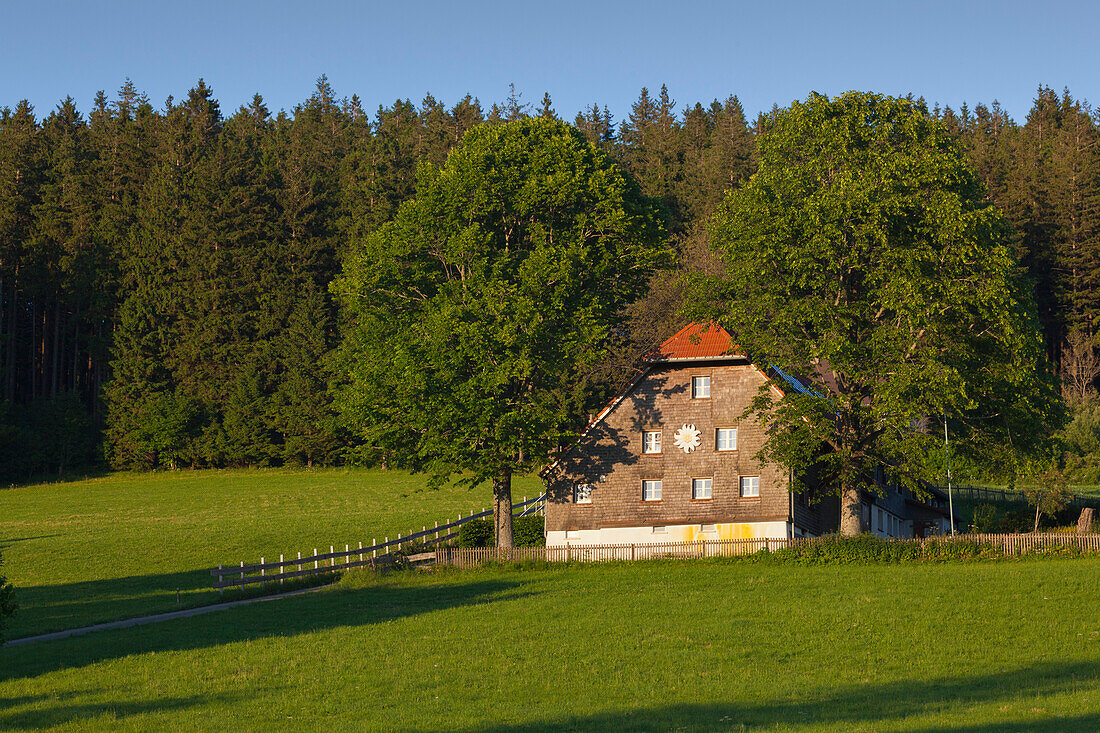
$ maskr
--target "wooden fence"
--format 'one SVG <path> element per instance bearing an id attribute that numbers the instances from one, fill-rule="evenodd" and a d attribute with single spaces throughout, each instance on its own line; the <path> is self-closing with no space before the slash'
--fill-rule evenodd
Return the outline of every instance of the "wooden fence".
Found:
<path id="1" fill-rule="evenodd" d="M 461 525 L 473 520 L 492 516 L 492 510 L 483 510 L 441 525 L 437 521 L 432 528 L 424 527 L 419 531 L 391 539 L 386 536 L 381 543 L 374 539 L 366 548 L 361 541 L 354 547 L 347 543 L 341 551 L 331 544 L 328 552 L 321 552 L 315 547 L 312 555 L 303 556 L 299 551 L 296 557 L 288 559 L 281 553 L 278 561 L 267 562 L 264 556 L 257 563 L 226 566 L 220 565 L 211 571 L 213 587 L 220 590 L 229 587 L 242 587 L 253 584 L 280 583 L 288 579 L 336 572 L 357 567 L 373 567 L 393 565 L 395 561 L 394 553 L 415 545 L 435 545 L 456 538 Z M 532 499 L 525 498 L 512 506 L 513 516 L 544 515 L 546 498 L 544 494 Z"/>
<path id="2" fill-rule="evenodd" d="M 588 562 L 725 557 L 748 555 L 763 550 L 771 551 L 823 542 L 824 538 L 762 539 L 709 540 L 680 543 L 648 543 L 593 545 L 576 544 L 548 547 L 520 547 L 509 549 L 436 547 L 435 564 L 466 568 L 489 562 L 518 562 L 530 560 L 550 562 Z M 1018 555 L 1031 551 L 1065 547 L 1092 553 L 1100 553 L 1100 534 L 1077 535 L 1073 534 L 970 534 L 919 539 L 895 539 L 888 542 L 922 543 L 976 543 L 997 548 L 1007 555 Z"/>

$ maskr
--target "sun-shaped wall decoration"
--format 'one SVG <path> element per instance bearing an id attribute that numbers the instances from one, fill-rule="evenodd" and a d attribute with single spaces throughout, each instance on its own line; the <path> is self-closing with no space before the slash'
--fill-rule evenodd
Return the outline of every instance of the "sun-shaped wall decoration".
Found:
<path id="1" fill-rule="evenodd" d="M 693 451 L 701 445 L 701 434 L 694 424 L 685 424 L 674 434 L 674 445 L 682 450 L 686 453 Z"/>

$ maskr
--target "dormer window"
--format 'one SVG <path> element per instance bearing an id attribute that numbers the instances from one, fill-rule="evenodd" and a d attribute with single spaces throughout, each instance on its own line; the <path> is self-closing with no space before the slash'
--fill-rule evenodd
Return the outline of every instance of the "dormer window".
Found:
<path id="1" fill-rule="evenodd" d="M 692 379 L 692 399 L 710 398 L 710 376 L 694 376 Z"/>

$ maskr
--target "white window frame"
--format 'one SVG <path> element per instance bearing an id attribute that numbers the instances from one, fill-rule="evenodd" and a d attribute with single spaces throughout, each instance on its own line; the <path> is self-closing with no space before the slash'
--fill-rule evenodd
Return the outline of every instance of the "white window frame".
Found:
<path id="1" fill-rule="evenodd" d="M 692 478 L 692 500 L 712 500 L 713 479 L 709 477 Z"/>
<path id="2" fill-rule="evenodd" d="M 642 497 L 643 501 L 661 501 L 663 488 L 661 479 L 647 479 L 642 481 Z"/>
<path id="3" fill-rule="evenodd" d="M 649 455 L 662 453 L 662 431 L 657 430 L 655 431 L 643 431 L 642 440 L 642 452 Z"/>
<path id="4" fill-rule="evenodd" d="M 708 375 L 697 375 L 691 377 L 691 395 L 692 399 L 705 399 L 710 398 L 711 390 L 711 377 Z"/>
<path id="5" fill-rule="evenodd" d="M 592 504 L 591 494 L 594 484 L 579 482 L 574 484 L 573 489 L 573 500 L 575 504 Z"/>
<path id="6" fill-rule="evenodd" d="M 715 441 L 716 450 L 724 452 L 738 450 L 737 444 L 738 438 L 738 432 L 736 428 L 716 428 Z M 722 447 L 722 434 L 725 433 L 732 435 L 732 447 Z"/>
<path id="7" fill-rule="evenodd" d="M 717 524 L 700 524 L 700 533 L 717 533 Z"/>
<path id="8" fill-rule="evenodd" d="M 759 498 L 759 476 L 741 476 L 739 480 L 740 496 L 743 498 Z"/>

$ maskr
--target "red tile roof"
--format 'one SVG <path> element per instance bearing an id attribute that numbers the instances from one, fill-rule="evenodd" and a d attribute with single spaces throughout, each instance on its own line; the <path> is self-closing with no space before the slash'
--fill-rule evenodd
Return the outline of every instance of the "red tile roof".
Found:
<path id="1" fill-rule="evenodd" d="M 706 324 L 692 323 L 664 342 L 647 360 L 652 361 L 661 361 L 731 357 L 745 357 L 733 343 L 730 335 L 726 330 L 713 323 Z"/>

